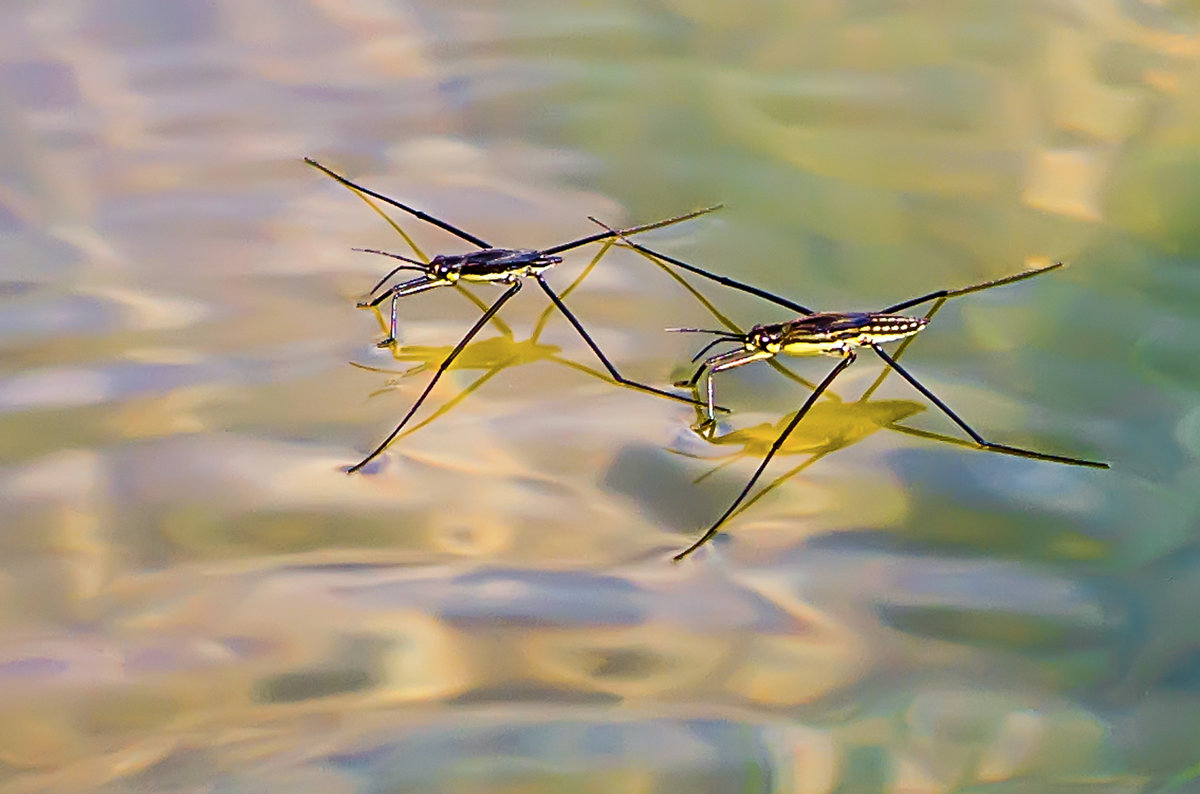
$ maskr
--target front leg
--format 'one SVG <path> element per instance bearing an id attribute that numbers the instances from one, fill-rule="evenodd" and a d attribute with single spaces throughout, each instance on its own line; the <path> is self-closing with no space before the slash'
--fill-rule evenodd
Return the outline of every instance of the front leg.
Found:
<path id="1" fill-rule="evenodd" d="M 567 320 L 597 357 L 614 380 L 620 384 L 664 397 L 698 406 L 698 402 L 693 399 L 666 391 L 625 377 L 615 367 L 575 316 L 539 273 L 532 276 L 554 305 Z"/>
<path id="2" fill-rule="evenodd" d="M 707 400 L 704 405 L 696 403 L 697 422 L 691 427 L 698 432 L 715 426 L 715 405 L 713 388 L 710 375 L 707 380 L 706 385 Z M 704 361 L 689 379 L 674 381 L 673 385 L 678 388 L 688 388 L 692 390 L 694 395 L 698 393 L 698 384 L 701 378 L 706 372 L 708 368 L 708 362 Z"/>
<path id="3" fill-rule="evenodd" d="M 715 413 L 715 393 L 713 377 L 718 372 L 743 366 L 759 360 L 772 358 L 773 354 L 764 350 L 739 348 L 707 359 L 703 362 L 689 381 L 676 383 L 677 386 L 688 386 L 694 388 L 701 377 L 705 376 L 706 405 L 706 417 L 696 428 L 698 431 L 707 430 L 709 437 L 716 424 Z"/>
<path id="4" fill-rule="evenodd" d="M 398 302 L 400 298 L 430 290 L 439 287 L 449 285 L 450 282 L 442 280 L 431 280 L 427 278 L 420 278 L 411 280 L 395 286 L 373 299 L 356 303 L 359 308 L 377 308 L 379 304 L 391 297 L 389 325 L 389 336 L 376 345 L 380 348 L 388 348 L 396 342 L 398 317 Z"/>

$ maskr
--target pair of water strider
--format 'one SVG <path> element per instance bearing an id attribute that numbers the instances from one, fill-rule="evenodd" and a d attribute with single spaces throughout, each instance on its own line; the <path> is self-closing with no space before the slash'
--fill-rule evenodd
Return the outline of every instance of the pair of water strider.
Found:
<path id="1" fill-rule="evenodd" d="M 869 312 L 819 312 L 765 290 L 701 268 L 631 241 L 632 235 L 689 220 L 719 209 L 719 205 L 639 226 L 617 230 L 589 216 L 603 231 L 542 250 L 495 248 L 482 239 L 437 218 L 356 183 L 307 157 L 304 161 L 360 195 L 407 239 L 407 235 L 369 200 L 375 198 L 474 245 L 478 249 L 464 254 L 438 255 L 426 261 L 375 249 L 355 249 L 392 258 L 401 262 L 374 285 L 358 306 L 375 308 L 391 298 L 389 336 L 379 344 L 387 347 L 395 343 L 399 299 L 440 287 L 474 283 L 490 283 L 507 288 L 483 313 L 435 370 L 435 374 L 393 431 L 369 454 L 347 470 L 354 474 L 383 452 L 404 429 L 444 373 L 477 334 L 521 288 L 524 280 L 532 278 L 619 384 L 704 408 L 705 419 L 697 429 L 712 431 L 717 410 L 727 410 L 715 404 L 713 374 L 780 355 L 799 356 L 826 355 L 841 359 L 810 392 L 808 398 L 779 434 L 741 492 L 700 538 L 673 558 L 678 562 L 709 541 L 747 498 L 772 459 L 824 391 L 856 359 L 859 348 L 868 349 L 930 401 L 983 450 L 1063 464 L 1107 469 L 1105 462 L 1046 453 L 986 440 L 896 361 L 912 338 L 929 324 L 932 317 L 946 300 L 1031 278 L 1063 266 L 1061 262 L 957 289 L 940 289 Z M 747 332 L 672 327 L 669 331 L 714 335 L 691 361 L 703 360 L 691 378 L 673 385 L 692 389 L 694 396 L 702 378 L 706 382 L 702 401 L 623 377 L 542 274 L 562 261 L 560 254 L 596 242 L 619 242 L 635 251 L 735 290 L 746 292 L 798 313 L 796 320 L 754 326 Z M 924 317 L 907 316 L 899 313 L 925 303 L 934 303 Z M 420 275 L 382 289 L 401 271 L 417 271 Z M 717 344 L 732 343 L 733 349 L 704 358 Z M 893 356 L 884 351 L 881 344 L 902 341 Z"/>

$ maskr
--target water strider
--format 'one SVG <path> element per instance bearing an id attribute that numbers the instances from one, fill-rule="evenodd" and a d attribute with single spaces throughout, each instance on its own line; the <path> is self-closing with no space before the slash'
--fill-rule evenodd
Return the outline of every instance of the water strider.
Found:
<path id="1" fill-rule="evenodd" d="M 367 299 L 357 303 L 360 308 L 375 308 L 391 297 L 389 335 L 379 345 L 385 347 L 395 343 L 399 299 L 441 287 L 477 283 L 493 284 L 508 287 L 483 313 L 441 363 L 428 384 L 393 431 L 368 455 L 348 469 L 349 474 L 356 472 L 384 451 L 400 433 L 428 396 L 442 375 L 475 336 L 521 288 L 525 279 L 532 278 L 583 339 L 615 381 L 623 385 L 695 405 L 697 400 L 627 378 L 621 374 L 543 276 L 546 271 L 563 261 L 560 254 L 592 243 L 660 228 L 697 217 L 719 209 L 719 205 L 698 210 L 671 218 L 622 230 L 607 230 L 541 250 L 494 248 L 484 240 L 433 216 L 355 183 L 310 158 L 304 161 L 364 197 L 372 197 L 442 229 L 479 248 L 465 254 L 438 255 L 426 261 L 374 249 L 356 249 L 402 261 L 373 286 Z M 401 271 L 417 271 L 421 275 L 379 291 L 391 278 Z M 419 251 L 409 237 L 400 232 L 415 250 Z"/>
<path id="2" fill-rule="evenodd" d="M 841 359 L 819 384 L 777 437 L 746 485 L 726 510 L 697 541 L 674 557 L 678 562 L 709 541 L 746 498 L 784 442 L 822 394 L 845 369 L 856 360 L 859 348 L 868 348 L 937 407 L 983 450 L 1070 465 L 1108 469 L 1109 463 L 1053 454 L 992 442 L 986 439 L 896 361 L 910 339 L 927 327 L 933 315 L 945 300 L 1031 278 L 1062 267 L 1062 262 L 957 289 L 941 289 L 870 312 L 819 312 L 764 290 L 703 269 L 624 239 L 620 232 L 591 217 L 592 221 L 617 235 L 628 247 L 729 287 L 745 291 L 800 313 L 800 317 L 789 321 L 755 326 L 746 333 L 692 328 L 671 328 L 675 332 L 713 334 L 716 338 L 702 348 L 692 361 L 698 360 L 716 345 L 733 342 L 735 349 L 707 357 L 689 380 L 675 384 L 695 388 L 704 376 L 706 389 L 706 418 L 702 426 L 710 428 L 715 424 L 713 374 L 782 355 L 800 356 L 827 355 Z M 913 317 L 898 313 L 933 300 L 937 302 L 924 317 Z M 881 345 L 904 340 L 894 357 L 883 350 Z M 878 380 L 868 391 L 879 386 Z"/>

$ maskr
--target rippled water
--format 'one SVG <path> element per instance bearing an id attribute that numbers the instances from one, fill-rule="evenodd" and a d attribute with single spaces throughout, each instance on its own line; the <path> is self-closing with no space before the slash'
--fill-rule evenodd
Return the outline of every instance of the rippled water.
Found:
<path id="1" fill-rule="evenodd" d="M 1189 791 L 1198 775 L 1200 515 L 1200 319 L 1200 35 L 1195 2 L 660 2 L 186 2 L 49 0 L 0 9 L 0 662 L 0 791 L 909 792 L 978 791 Z M 358 476 L 343 473 L 386 435 L 480 311 L 450 289 L 405 300 L 396 351 L 377 349 L 382 319 L 353 305 L 387 265 L 351 247 L 405 248 L 395 232 L 351 193 L 301 162 L 306 155 L 501 246 L 547 246 L 593 232 L 586 215 L 635 224 L 723 201 L 721 213 L 645 236 L 655 247 L 818 308 L 867 309 L 1061 260 L 1068 269 L 949 303 L 903 357 L 907 367 L 990 440 L 1112 461 L 1102 472 L 973 451 L 937 410 L 896 376 L 863 398 L 880 369 L 863 356 L 788 440 L 763 482 L 775 484 L 691 560 L 669 563 L 730 502 L 806 391 L 763 363 L 718 377 L 719 401 L 735 409 L 710 442 L 692 432 L 689 407 L 609 384 L 591 352 L 531 282 L 433 391 L 419 427 Z M 696 340 L 661 329 L 717 322 L 696 298 L 636 254 L 614 248 L 570 295 L 568 304 L 626 376 L 662 387 L 688 374 Z M 789 316 L 757 299 L 696 280 L 702 294 L 741 327 Z M 469 250 L 438 229 L 396 216 L 426 253 Z M 561 292 L 586 269 L 587 249 L 547 275 Z M 806 359 L 788 365 L 816 381 L 832 362 Z"/>

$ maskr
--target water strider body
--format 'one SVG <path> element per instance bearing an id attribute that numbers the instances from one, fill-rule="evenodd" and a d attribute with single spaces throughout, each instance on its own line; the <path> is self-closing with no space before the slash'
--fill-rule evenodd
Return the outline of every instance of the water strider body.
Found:
<path id="1" fill-rule="evenodd" d="M 775 454 L 818 399 L 844 369 L 856 360 L 858 349 L 868 349 L 942 411 L 982 450 L 1063 464 L 1108 469 L 1109 463 L 1053 454 L 988 441 L 896 361 L 908 340 L 924 329 L 945 300 L 1027 279 L 1062 267 L 1062 262 L 957 289 L 941 289 L 891 305 L 874 312 L 818 312 L 785 298 L 657 252 L 626 239 L 619 232 L 592 218 L 596 223 L 621 237 L 626 245 L 645 254 L 735 289 L 753 294 L 797 312 L 801 316 L 785 322 L 755 326 L 747 333 L 689 328 L 667 329 L 679 332 L 712 334 L 717 336 L 692 359 L 696 361 L 716 345 L 734 343 L 735 349 L 706 358 L 691 378 L 675 385 L 696 387 L 701 377 L 706 377 L 706 427 L 714 424 L 712 375 L 780 355 L 806 356 L 827 355 L 842 358 L 815 388 L 772 445 L 752 477 L 725 512 L 709 528 L 700 539 L 674 557 L 678 561 L 709 541 L 749 494 Z M 898 312 L 932 301 L 936 302 L 924 317 L 909 317 Z M 894 358 L 881 348 L 881 344 L 905 340 Z"/>
<path id="2" fill-rule="evenodd" d="M 717 334 L 718 338 L 705 347 L 692 361 L 697 359 L 714 346 L 726 341 L 740 343 L 740 347 L 705 360 L 691 380 L 678 382 L 677 386 L 695 387 L 700 377 L 706 374 L 706 407 L 708 423 L 715 422 L 713 374 L 782 355 L 797 356 L 827 355 L 848 357 L 859 347 L 896 341 L 913 336 L 928 325 L 930 319 L 875 312 L 821 312 L 778 323 L 755 326 L 744 335 L 721 331 L 687 328 L 673 328 L 668 331 Z"/>
<path id="3" fill-rule="evenodd" d="M 444 230 L 480 249 L 463 254 L 438 255 L 426 261 L 375 249 L 356 249 L 393 258 L 402 262 L 371 287 L 368 298 L 358 303 L 359 308 L 374 308 L 391 298 L 389 334 L 379 345 L 385 347 L 395 344 L 399 299 L 441 287 L 475 283 L 493 284 L 508 287 L 483 313 L 439 366 L 429 383 L 394 430 L 368 455 L 347 470 L 351 473 L 356 472 L 384 451 L 414 415 L 445 371 L 473 338 L 521 288 L 525 279 L 533 279 L 597 357 L 614 380 L 623 385 L 694 405 L 699 405 L 692 397 L 677 394 L 627 378 L 619 372 L 556 292 L 542 277 L 545 272 L 563 261 L 560 254 L 591 243 L 652 230 L 697 217 L 716 210 L 718 205 L 663 220 L 622 230 L 607 230 L 544 249 L 512 249 L 492 247 L 488 242 L 433 216 L 357 184 L 309 158 L 304 161 L 364 197 L 370 196 Z M 400 271 L 418 271 L 420 275 L 379 291 Z M 416 253 L 420 250 L 409 240 Z"/>
<path id="4" fill-rule="evenodd" d="M 440 287 L 460 284 L 494 284 L 512 286 L 524 278 L 535 277 L 540 281 L 541 274 L 563 261 L 561 256 L 537 250 L 489 248 L 464 254 L 437 255 L 426 265 L 400 255 L 375 249 L 355 249 L 363 252 L 377 254 L 413 263 L 413 267 L 401 266 L 394 269 L 371 289 L 371 297 L 357 303 L 358 308 L 374 308 L 390 297 L 389 335 L 378 343 L 378 347 L 388 347 L 397 341 L 398 308 L 399 299 Z M 402 269 L 420 270 L 423 275 L 395 285 L 376 296 L 375 292 L 394 275 Z"/>

